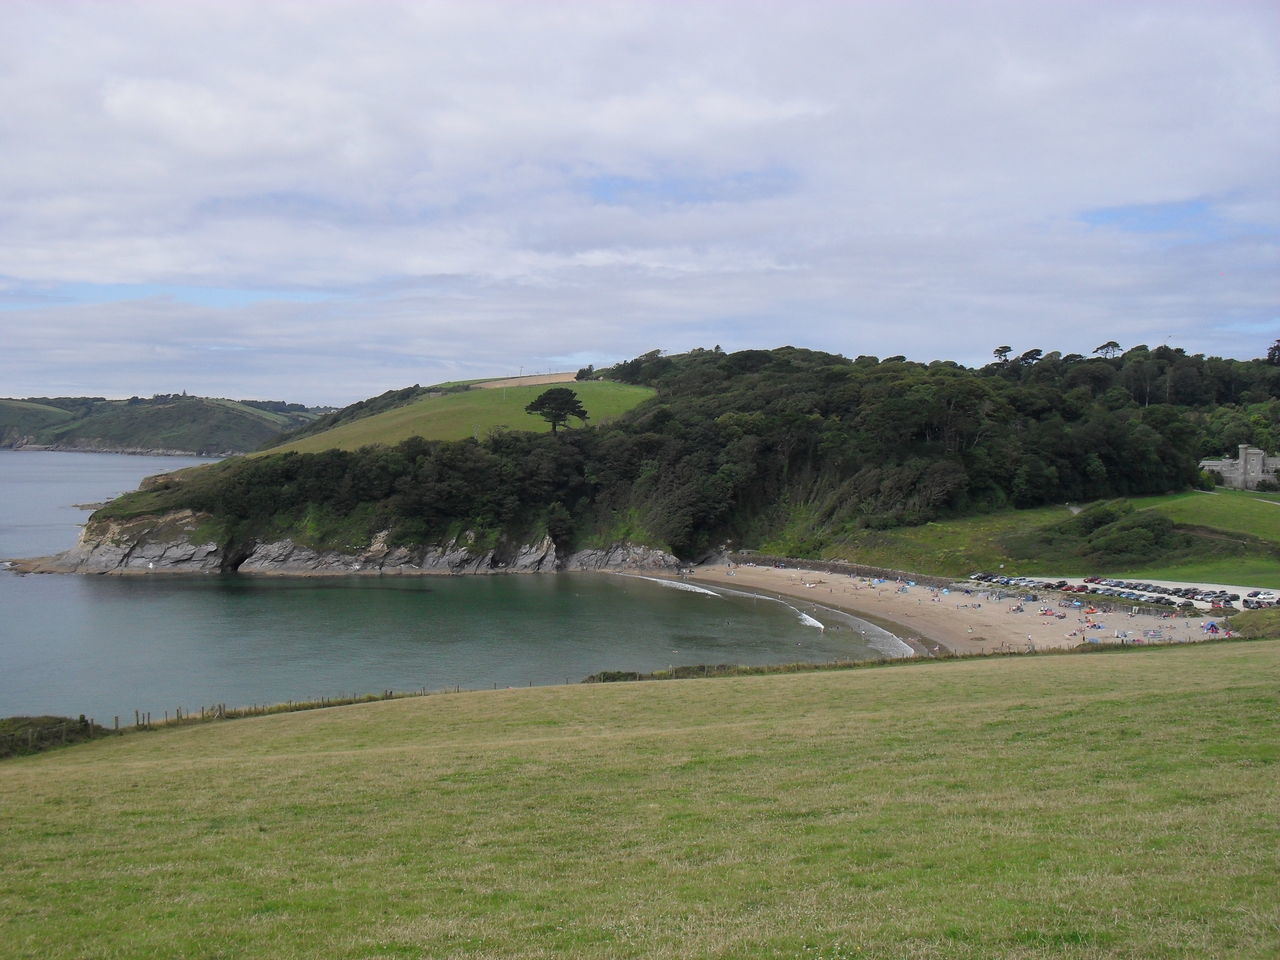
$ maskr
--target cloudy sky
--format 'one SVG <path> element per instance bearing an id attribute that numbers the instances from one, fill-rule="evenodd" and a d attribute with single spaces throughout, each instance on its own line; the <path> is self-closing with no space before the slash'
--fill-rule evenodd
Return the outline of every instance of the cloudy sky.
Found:
<path id="1" fill-rule="evenodd" d="M 656 348 L 805 346 L 842 353 L 986 363 L 995 345 L 1086 353 L 1109 339 L 1245 358 L 1259 356 L 1280 333 L 1280 8 L 1274 0 L 995 2 L 853 0 L 330 2 L 0 0 L 0 395 L 130 395 L 172 391 L 341 404 L 412 383 L 601 365 Z"/>

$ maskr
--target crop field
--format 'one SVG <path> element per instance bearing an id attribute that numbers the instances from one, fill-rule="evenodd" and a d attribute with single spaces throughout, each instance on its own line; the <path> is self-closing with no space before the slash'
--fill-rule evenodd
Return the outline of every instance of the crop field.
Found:
<path id="1" fill-rule="evenodd" d="M 6 868 L 0 891 L 0 954 L 7 957 L 272 958 L 918 958 L 1165 958 L 1275 958 L 1280 935 L 1280 641 L 1266 640 L 1096 654 L 931 662 L 833 673 L 521 689 L 442 695 L 132 734 L 0 763 L 0 841 Z"/>
<path id="2" fill-rule="evenodd" d="M 524 407 L 547 389 L 546 385 L 526 385 L 506 388 L 477 389 L 424 398 L 370 417 L 339 425 L 327 431 L 272 448 L 268 452 L 318 452 L 334 448 L 352 450 L 371 444 L 393 444 L 412 436 L 441 440 L 455 440 L 483 436 L 494 428 L 548 432 L 550 426 L 541 418 L 525 412 Z M 588 424 L 608 422 L 654 395 L 649 388 L 604 381 L 585 381 L 571 384 L 589 415 Z M 578 425 L 577 420 L 570 420 L 570 428 Z"/>

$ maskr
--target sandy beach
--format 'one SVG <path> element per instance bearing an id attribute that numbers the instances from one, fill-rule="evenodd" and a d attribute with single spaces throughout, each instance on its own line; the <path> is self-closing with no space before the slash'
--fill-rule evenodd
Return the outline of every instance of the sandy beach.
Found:
<path id="1" fill-rule="evenodd" d="M 1086 600 L 1075 606 L 1072 600 L 1057 594 L 1042 594 L 1038 602 L 1023 601 L 1013 596 L 999 597 L 1010 588 L 954 590 L 799 569 L 723 564 L 698 567 L 688 580 L 774 594 L 868 618 L 885 626 L 922 652 L 936 653 L 975 654 L 1071 648 L 1090 641 L 1100 643 L 1194 641 L 1204 638 L 1202 617 L 1169 617 L 1156 613 L 1131 613 L 1131 607 L 1112 604 L 1096 606 L 1096 613 L 1086 613 L 1093 606 Z"/>

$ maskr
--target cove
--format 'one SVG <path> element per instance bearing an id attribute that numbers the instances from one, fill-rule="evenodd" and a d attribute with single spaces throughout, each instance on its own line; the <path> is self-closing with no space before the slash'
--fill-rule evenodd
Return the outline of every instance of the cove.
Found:
<path id="1" fill-rule="evenodd" d="M 393 690 L 476 688 L 571 683 L 602 670 L 652 671 L 675 665 L 784 663 L 899 655 L 902 645 L 890 634 L 856 618 L 732 591 L 709 590 L 615 574 L 580 573 L 451 577 L 335 578 L 21 576 L 1 573 L 0 716 L 45 713 L 92 716 L 101 723 L 131 720 L 134 711 L 190 710 L 220 702 L 233 706 Z M 101 500 L 137 485 L 142 477 L 192 463 L 189 459 L 0 451 L 0 557 L 27 556 L 69 548 L 87 514 L 71 505 Z"/>

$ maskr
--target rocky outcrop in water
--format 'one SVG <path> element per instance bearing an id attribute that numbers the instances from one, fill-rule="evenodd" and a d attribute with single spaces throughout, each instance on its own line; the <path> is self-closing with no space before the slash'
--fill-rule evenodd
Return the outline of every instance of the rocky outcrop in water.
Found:
<path id="1" fill-rule="evenodd" d="M 167 572 L 194 573 L 217 573 L 222 571 L 224 552 L 216 542 L 199 536 L 201 522 L 208 519 L 190 511 L 127 521 L 101 521 L 88 524 L 74 548 L 47 561 L 46 566 L 52 569 L 81 573 Z"/>
<path id="2" fill-rule="evenodd" d="M 25 564 L 25 570 L 93 574 L 141 574 L 156 573 L 199 574 L 235 572 L 262 575 L 372 575 L 530 573 L 563 570 L 676 570 L 679 565 L 675 557 L 662 551 L 627 543 L 561 555 L 549 535 L 538 542 L 481 547 L 467 533 L 450 544 L 423 546 L 388 546 L 386 533 L 379 534 L 368 548 L 355 552 L 319 550 L 285 539 L 222 546 L 200 532 L 209 517 L 186 511 L 179 513 L 121 521 L 95 521 L 87 525 L 76 547 L 56 557 Z"/>

